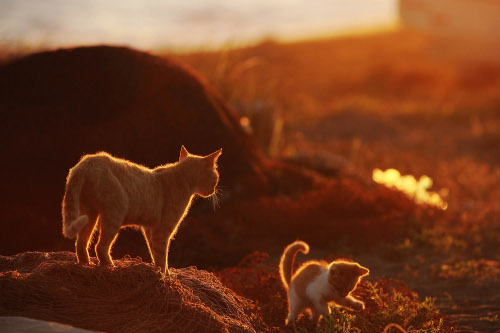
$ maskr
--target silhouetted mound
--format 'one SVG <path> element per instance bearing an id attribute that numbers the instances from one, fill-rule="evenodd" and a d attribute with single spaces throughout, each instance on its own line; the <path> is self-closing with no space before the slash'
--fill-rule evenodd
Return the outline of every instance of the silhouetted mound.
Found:
<path id="1" fill-rule="evenodd" d="M 0 315 L 12 316 L 16 315 L 64 323 L 87 329 L 112 332 L 255 332 L 253 326 L 260 325 L 252 315 L 253 307 L 250 301 L 235 294 L 232 290 L 225 288 L 213 274 L 193 268 L 171 269 L 171 277 L 165 277 L 157 270 L 138 259 L 115 260 L 115 267 L 83 266 L 76 263 L 75 254 L 67 252 L 28 252 L 9 257 L 0 255 Z"/>
<path id="2" fill-rule="evenodd" d="M 33 235 L 55 235 L 44 238 L 38 237 L 29 240 L 31 249 L 54 248 L 53 237 L 59 233 L 60 205 L 68 170 L 77 163 L 82 155 L 103 151 L 152 167 L 178 160 L 181 145 L 185 145 L 189 152 L 205 155 L 223 147 L 223 153 L 219 161 L 221 184 L 230 190 L 237 190 L 243 182 L 256 186 L 263 182 L 262 169 L 264 161 L 260 151 L 239 124 L 239 118 L 208 85 L 187 69 L 173 61 L 130 49 L 119 47 L 98 46 L 67 49 L 33 54 L 0 67 L 0 134 L 2 162 L 0 166 L 1 195 L 0 208 L 2 215 L 14 225 L 33 223 Z M 16 253 L 28 248 L 19 248 L 7 240 L 1 240 L 7 253 Z M 10 237 L 21 232 L 11 232 Z"/>

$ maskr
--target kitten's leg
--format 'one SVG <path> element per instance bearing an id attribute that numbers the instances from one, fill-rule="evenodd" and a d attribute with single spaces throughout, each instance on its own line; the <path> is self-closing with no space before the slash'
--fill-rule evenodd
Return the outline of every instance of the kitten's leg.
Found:
<path id="1" fill-rule="evenodd" d="M 318 321 L 320 316 L 326 316 L 330 313 L 329 312 L 328 302 L 327 302 L 322 298 L 318 299 L 312 300 L 313 306 L 312 310 L 313 312 L 318 314 Z"/>
<path id="2" fill-rule="evenodd" d="M 118 217 L 115 215 L 105 215 L 101 214 L 99 218 L 100 232 L 99 239 L 97 243 L 95 248 L 97 256 L 101 265 L 114 265 L 110 254 L 111 247 L 114 242 L 115 241 L 122 224 L 123 217 Z"/>
<path id="3" fill-rule="evenodd" d="M 304 307 L 302 304 L 294 303 L 295 304 L 291 304 L 290 303 L 288 316 L 285 323 L 287 327 L 292 327 L 294 331 L 295 333 L 296 331 L 296 327 L 295 322 L 299 315 L 304 311 Z"/>
<path id="4" fill-rule="evenodd" d="M 345 307 L 349 307 L 350 308 L 358 311 L 364 309 L 364 304 L 363 302 L 358 300 L 351 296 L 348 296 L 344 298 L 340 297 L 336 297 L 334 300 L 337 304 Z"/>
<path id="5" fill-rule="evenodd" d="M 293 286 L 290 286 L 288 302 L 289 304 L 289 311 L 288 316 L 286 320 L 286 326 L 292 326 L 294 330 L 296 332 L 295 321 L 300 314 L 304 311 L 306 307 L 303 301 L 297 294 Z"/>
<path id="6" fill-rule="evenodd" d="M 90 260 L 88 252 L 88 248 L 95 226 L 97 219 L 97 214 L 91 214 L 87 213 L 89 220 L 88 222 L 78 234 L 76 241 L 76 252 L 79 264 L 89 264 L 89 260 Z"/>
<path id="7" fill-rule="evenodd" d="M 315 325 L 317 325 L 320 319 L 321 315 L 315 308 L 312 308 L 311 311 L 311 319 Z"/>

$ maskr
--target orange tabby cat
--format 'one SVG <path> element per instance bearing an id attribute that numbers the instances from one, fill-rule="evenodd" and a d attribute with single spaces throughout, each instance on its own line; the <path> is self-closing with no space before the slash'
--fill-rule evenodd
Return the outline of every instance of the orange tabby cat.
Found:
<path id="1" fill-rule="evenodd" d="M 196 194 L 205 197 L 213 195 L 219 179 L 216 162 L 222 150 L 217 151 L 205 157 L 189 154 L 182 145 L 179 162 L 160 166 L 154 169 L 150 169 L 123 159 L 116 158 L 104 152 L 85 156 L 70 171 L 67 179 L 65 195 L 62 203 L 63 233 L 68 238 L 76 238 L 76 252 L 79 264 L 89 264 L 88 246 L 97 221 L 99 221 L 100 234 L 96 247 L 97 256 L 101 265 L 113 265 L 110 250 L 121 227 L 128 225 L 139 225 L 146 239 L 154 264 L 160 267 L 162 272 L 168 274 L 168 252 L 170 241 L 188 210 L 192 199 Z"/>
<path id="2" fill-rule="evenodd" d="M 293 274 L 292 268 L 297 251 L 301 251 L 306 254 L 309 252 L 309 246 L 304 242 L 300 241 L 296 241 L 285 248 L 280 263 L 280 274 L 283 283 L 288 292 L 289 313 L 286 322 L 287 325 L 291 325 L 295 328 L 295 321 L 298 316 L 306 310 L 310 311 L 311 318 L 316 323 L 319 321 L 320 317 L 329 314 L 329 303 L 333 302 L 338 305 L 348 307 L 356 310 L 360 310 L 364 308 L 364 303 L 349 295 L 355 288 L 362 277 L 369 274 L 369 270 L 356 263 L 337 260 L 329 264 L 325 262 L 309 261 L 305 263 Z"/>

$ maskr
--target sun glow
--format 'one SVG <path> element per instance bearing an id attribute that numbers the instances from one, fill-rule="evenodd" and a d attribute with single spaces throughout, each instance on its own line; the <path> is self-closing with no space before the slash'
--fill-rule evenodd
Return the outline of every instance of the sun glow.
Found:
<path id="1" fill-rule="evenodd" d="M 379 184 L 383 184 L 388 187 L 394 187 L 403 192 L 419 204 L 424 203 L 432 205 L 440 208 L 446 210 L 448 206 L 446 202 L 444 202 L 440 195 L 436 192 L 428 191 L 428 189 L 432 187 L 433 183 L 432 179 L 425 175 L 421 176 L 418 181 L 413 175 L 401 175 L 399 171 L 395 169 L 388 169 L 384 171 L 377 168 L 373 170 L 372 179 Z M 447 189 L 443 189 L 442 191 L 447 191 Z"/>
<path id="2" fill-rule="evenodd" d="M 162 0 L 139 1 L 133 0 L 68 1 L 64 0 L 48 0 L 42 1 L 18 0 L 16 1 L 0 1 L 0 44 L 15 45 L 20 43 L 31 46 L 72 46 L 86 44 L 117 44 L 149 49 L 168 47 L 187 50 L 201 48 L 207 49 L 252 44 L 269 38 L 282 41 L 291 41 L 355 33 L 368 32 L 373 29 L 392 28 L 398 19 L 398 0 L 321 0 L 310 2 L 295 0 L 249 0 L 227 1 L 194 0 L 186 1 Z"/>

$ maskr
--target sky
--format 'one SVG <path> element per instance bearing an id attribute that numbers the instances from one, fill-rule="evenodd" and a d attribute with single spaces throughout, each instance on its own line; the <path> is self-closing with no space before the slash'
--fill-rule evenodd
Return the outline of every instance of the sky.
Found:
<path id="1" fill-rule="evenodd" d="M 210 48 L 222 46 L 227 43 L 238 44 L 245 44 L 268 38 L 283 40 L 302 39 L 313 36 L 323 36 L 356 30 L 392 26 L 397 22 L 397 0 L 176 0 L 0 0 L 0 45 L 38 47 L 70 46 L 107 43 L 132 46 L 144 49 L 163 48 Z"/>

